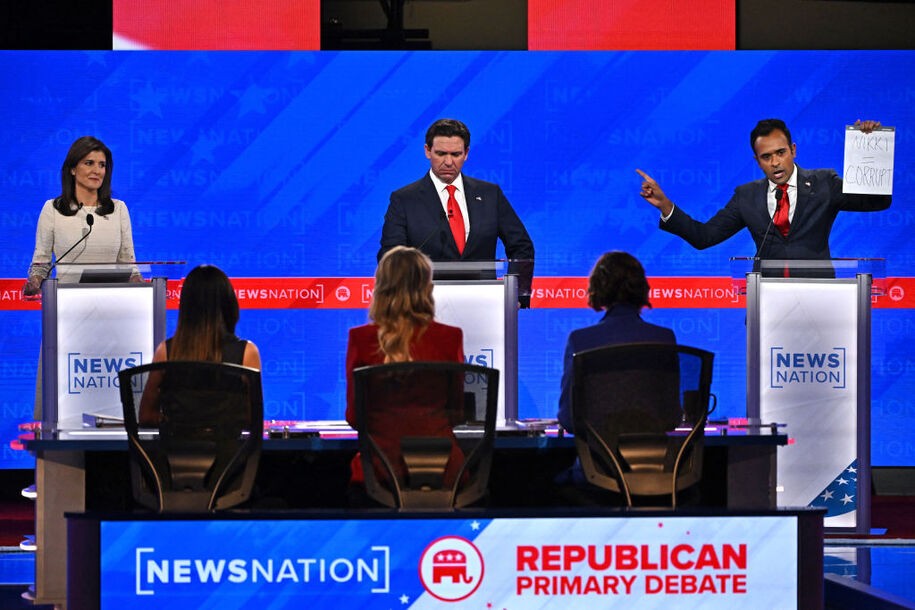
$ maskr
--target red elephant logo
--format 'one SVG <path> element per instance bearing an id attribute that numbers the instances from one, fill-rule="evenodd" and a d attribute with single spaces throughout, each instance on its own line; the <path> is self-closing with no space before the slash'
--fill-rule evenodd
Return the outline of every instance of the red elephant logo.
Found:
<path id="1" fill-rule="evenodd" d="M 481 586 L 484 574 L 484 565 L 482 553 L 471 541 L 459 536 L 445 536 L 434 541 L 424 551 L 419 563 L 420 578 L 426 591 L 436 599 L 451 602 L 467 599 Z"/>
<path id="2" fill-rule="evenodd" d="M 432 567 L 432 575 L 433 583 L 440 583 L 445 578 L 449 578 L 452 583 L 462 583 L 467 584 L 471 582 L 472 578 L 467 575 L 467 562 L 466 555 L 459 551 L 453 550 L 439 552 L 434 555 Z"/>

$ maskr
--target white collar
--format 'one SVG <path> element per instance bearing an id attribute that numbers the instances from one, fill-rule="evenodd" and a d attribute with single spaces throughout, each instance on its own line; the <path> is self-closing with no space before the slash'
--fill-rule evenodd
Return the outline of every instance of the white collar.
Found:
<path id="1" fill-rule="evenodd" d="M 437 192 L 440 193 L 445 190 L 448 185 L 435 175 L 430 168 L 429 175 Z M 455 186 L 460 193 L 465 193 L 463 184 L 462 173 L 460 173 L 451 184 Z"/>

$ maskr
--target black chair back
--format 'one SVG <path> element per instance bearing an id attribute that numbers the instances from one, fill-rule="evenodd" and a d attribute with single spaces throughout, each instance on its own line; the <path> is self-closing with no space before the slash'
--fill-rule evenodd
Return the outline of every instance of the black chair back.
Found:
<path id="1" fill-rule="evenodd" d="M 263 443 L 263 402 L 260 371 L 233 364 L 191 361 L 167 361 L 144 365 L 119 372 L 120 391 L 126 431 L 128 436 L 133 497 L 139 504 L 160 512 L 198 512 L 219 510 L 239 505 L 249 499 L 253 488 Z M 144 405 L 144 417 L 152 419 L 141 428 L 140 403 Z"/>
<path id="2" fill-rule="evenodd" d="M 601 347 L 576 353 L 573 357 L 572 413 L 576 445 L 585 476 L 593 485 L 622 494 L 630 507 L 634 497 L 671 496 L 671 506 L 676 506 L 676 493 L 698 483 L 701 476 L 705 425 L 710 411 L 713 353 L 677 344 L 637 343 Z"/>
<path id="3" fill-rule="evenodd" d="M 465 506 L 479 501 L 486 496 L 493 452 L 498 401 L 499 371 L 481 366 L 450 362 L 406 362 L 369 366 L 356 369 L 353 374 L 357 427 L 367 495 L 383 505 L 400 509 L 430 508 L 441 509 Z"/>

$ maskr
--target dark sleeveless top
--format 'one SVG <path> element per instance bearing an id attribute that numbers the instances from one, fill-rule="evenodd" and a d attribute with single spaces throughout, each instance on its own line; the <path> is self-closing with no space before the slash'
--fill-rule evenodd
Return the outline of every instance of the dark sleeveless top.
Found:
<path id="1" fill-rule="evenodd" d="M 247 341 L 239 338 L 235 335 L 226 335 L 223 340 L 223 353 L 222 362 L 241 365 L 243 361 Z M 170 338 L 166 340 L 166 353 L 167 355 L 172 339 Z"/>

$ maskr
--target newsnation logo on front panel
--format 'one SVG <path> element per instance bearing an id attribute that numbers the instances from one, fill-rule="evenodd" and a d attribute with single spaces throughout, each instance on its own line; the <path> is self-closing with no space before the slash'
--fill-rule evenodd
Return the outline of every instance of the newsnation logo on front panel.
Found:
<path id="1" fill-rule="evenodd" d="M 814 385 L 830 387 L 834 389 L 846 389 L 846 347 L 836 347 L 823 351 L 791 351 L 783 347 L 770 347 L 770 368 L 771 374 L 770 387 L 776 389 L 802 385 Z"/>
<path id="2" fill-rule="evenodd" d="M 484 518 L 426 519 L 415 518 L 322 520 L 112 521 L 101 522 L 101 608 L 170 609 L 217 607 L 291 609 L 357 608 L 361 610 L 420 609 L 575 609 L 655 607 L 658 603 L 725 610 L 736 608 L 796 608 L 798 559 L 797 516 L 787 514 L 778 516 L 702 517 L 603 517 L 488 519 Z"/>

